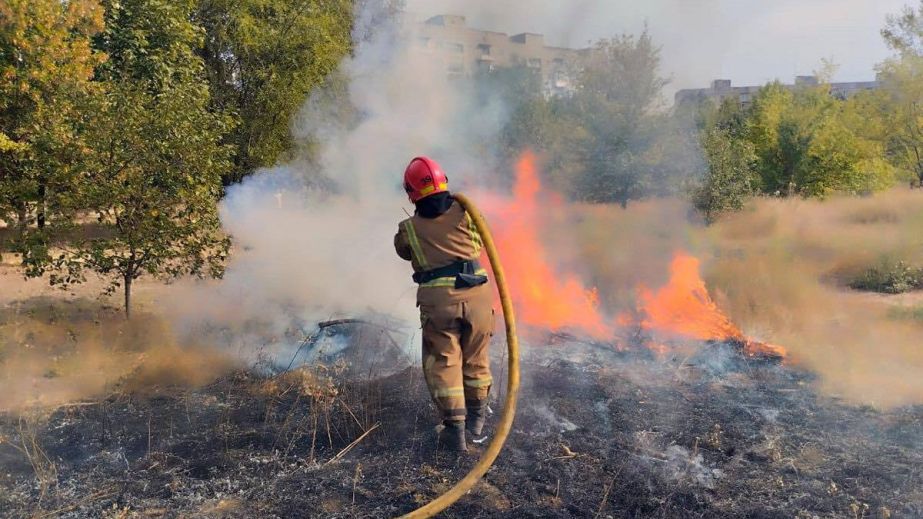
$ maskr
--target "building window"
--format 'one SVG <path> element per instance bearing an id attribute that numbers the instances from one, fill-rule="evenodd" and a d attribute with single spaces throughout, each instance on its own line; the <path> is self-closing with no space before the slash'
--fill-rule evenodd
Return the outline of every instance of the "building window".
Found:
<path id="1" fill-rule="evenodd" d="M 441 48 L 454 53 L 464 53 L 464 45 L 460 43 L 450 42 L 444 42 L 441 44 Z"/>
<path id="2" fill-rule="evenodd" d="M 560 69 L 553 74 L 553 84 L 555 88 L 562 89 L 570 88 L 571 84 L 570 75 Z"/>
<path id="3" fill-rule="evenodd" d="M 491 46 L 487 44 L 479 44 L 477 47 L 479 54 L 483 56 L 489 56 L 491 53 Z"/>

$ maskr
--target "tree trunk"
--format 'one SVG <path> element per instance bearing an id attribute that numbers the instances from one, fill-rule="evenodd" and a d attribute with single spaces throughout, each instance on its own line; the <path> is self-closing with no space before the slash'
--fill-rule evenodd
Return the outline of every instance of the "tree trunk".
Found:
<path id="1" fill-rule="evenodd" d="M 17 216 L 18 220 L 17 225 L 17 232 L 19 237 L 22 238 L 25 233 L 28 222 L 28 217 L 26 204 L 22 203 L 17 203 Z"/>
<path id="2" fill-rule="evenodd" d="M 126 320 L 130 320 L 131 316 L 131 289 L 133 280 L 131 275 L 126 275 L 124 278 L 124 308 Z"/>
<path id="3" fill-rule="evenodd" d="M 38 195 L 39 196 L 37 212 L 37 225 L 40 230 L 45 228 L 46 220 L 46 186 L 43 184 L 39 186 Z"/>

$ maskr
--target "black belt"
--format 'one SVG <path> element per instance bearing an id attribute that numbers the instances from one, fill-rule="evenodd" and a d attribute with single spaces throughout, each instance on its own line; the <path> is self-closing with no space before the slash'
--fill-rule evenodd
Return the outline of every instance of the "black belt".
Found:
<path id="1" fill-rule="evenodd" d="M 413 281 L 419 284 L 424 284 L 442 278 L 456 277 L 462 275 L 475 276 L 477 272 L 481 269 L 479 262 L 475 260 L 456 261 L 446 266 L 433 269 L 413 274 Z"/>

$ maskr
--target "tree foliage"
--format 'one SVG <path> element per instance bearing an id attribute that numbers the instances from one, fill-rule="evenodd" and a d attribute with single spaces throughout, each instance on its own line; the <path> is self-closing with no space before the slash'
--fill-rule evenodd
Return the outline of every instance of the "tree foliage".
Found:
<path id="1" fill-rule="evenodd" d="M 901 57 L 906 56 L 923 56 L 923 0 L 921 0 L 916 9 L 911 6 L 905 6 L 901 13 L 889 16 L 886 24 L 881 33 L 887 45 Z"/>
<path id="2" fill-rule="evenodd" d="M 658 136 L 658 128 L 650 112 L 660 100 L 662 91 L 667 82 L 659 76 L 660 52 L 646 30 L 638 37 L 627 35 L 598 42 L 590 53 L 579 81 L 580 87 L 572 100 L 581 121 L 586 126 L 588 138 L 582 143 L 581 149 L 588 162 L 580 179 L 580 199 L 596 202 L 616 202 L 624 207 L 632 200 L 644 197 L 651 188 L 651 165 L 646 153 L 652 149 Z"/>
<path id="3" fill-rule="evenodd" d="M 0 219 L 18 225 L 17 248 L 25 250 L 27 243 L 42 244 L 42 232 L 26 233 L 34 221 L 43 232 L 47 222 L 64 223 L 73 209 L 71 189 L 80 174 L 86 148 L 81 135 L 88 124 L 87 101 L 98 92 L 98 85 L 91 81 L 96 67 L 104 57 L 92 52 L 90 38 L 102 28 L 102 9 L 93 0 L 0 0 Z"/>
<path id="4" fill-rule="evenodd" d="M 896 167 L 909 174 L 917 186 L 923 185 L 923 1 L 915 8 L 907 6 L 900 15 L 891 16 L 882 32 L 883 37 L 895 55 L 878 66 L 879 77 L 882 84 L 882 94 L 877 98 L 880 113 L 888 130 L 885 136 L 889 158 Z"/>
<path id="5" fill-rule="evenodd" d="M 110 279 L 109 289 L 124 288 L 126 313 L 130 310 L 131 282 L 145 274 L 169 278 L 183 274 L 220 276 L 230 242 L 221 230 L 217 209 L 223 181 L 230 182 L 257 167 L 273 164 L 293 149 L 289 127 L 306 95 L 329 74 L 349 50 L 354 4 L 346 0 L 0 0 L 0 220 L 19 224 L 14 250 L 22 253 L 25 275 L 38 277 L 49 273 L 54 286 L 81 282 L 90 270 Z M 383 15 L 393 15 L 398 1 L 368 0 L 381 2 Z M 88 218 L 97 220 L 92 232 L 63 233 L 86 225 Z"/>
<path id="6" fill-rule="evenodd" d="M 844 99 L 834 96 L 827 84 L 788 86 L 773 82 L 761 89 L 747 108 L 730 98 L 717 107 L 709 101 L 694 114 L 702 131 L 702 144 L 707 166 L 699 186 L 693 190 L 693 201 L 709 221 L 723 212 L 741 208 L 746 192 L 776 196 L 797 196 L 822 198 L 835 194 L 861 194 L 874 192 L 891 186 L 899 176 L 899 170 L 889 161 L 887 152 L 890 129 L 886 119 L 894 108 L 877 93 L 863 93 Z M 731 183 L 722 189 L 721 182 Z"/>
<path id="7" fill-rule="evenodd" d="M 626 35 L 598 41 L 586 56 L 576 80 L 577 88 L 571 97 L 544 97 L 540 89 L 531 89 L 507 99 L 514 109 L 502 136 L 504 156 L 509 160 L 524 149 L 531 148 L 545 155 L 550 184 L 574 199 L 592 202 L 614 202 L 625 206 L 631 201 L 659 194 L 677 191 L 682 182 L 678 179 L 689 172 L 690 162 L 687 154 L 694 154 L 694 137 L 661 110 L 662 91 L 667 82 L 659 73 L 659 49 L 646 31 L 639 36 Z"/>
<path id="8" fill-rule="evenodd" d="M 824 81 L 831 76 L 832 68 L 827 62 L 819 86 L 786 87 L 776 82 L 766 86 L 757 94 L 748 109 L 730 101 L 718 110 L 706 105 L 698 114 L 701 127 L 708 128 L 703 143 L 709 163 L 708 171 L 698 189 L 694 191 L 694 203 L 711 219 L 716 197 L 725 197 L 730 208 L 739 207 L 737 194 L 716 189 L 715 174 L 727 165 L 726 154 L 714 154 L 711 149 L 728 150 L 744 145 L 752 147 L 755 155 L 751 170 L 758 175 L 761 194 L 782 196 L 825 197 L 835 193 L 864 194 L 888 188 L 900 179 L 912 178 L 917 186 L 923 182 L 923 32 L 923 1 L 917 8 L 907 7 L 898 15 L 889 17 L 881 35 L 896 54 L 878 66 L 880 90 L 862 92 L 845 99 L 833 95 Z M 714 139 L 719 134 L 728 143 L 722 144 Z"/>
<path id="9" fill-rule="evenodd" d="M 213 103 L 218 110 L 237 114 L 239 124 L 227 137 L 226 142 L 233 145 L 236 152 L 234 166 L 225 177 L 225 183 L 237 181 L 257 168 L 273 165 L 292 150 L 291 123 L 308 94 L 323 82 L 350 50 L 353 2 L 346 0 L 200 0 L 193 17 L 205 30 L 204 44 L 199 48 L 206 65 Z"/>
<path id="10" fill-rule="evenodd" d="M 758 158 L 758 166 L 764 192 L 787 196 L 824 197 L 834 193 L 860 193 L 874 191 L 886 186 L 892 181 L 893 171 L 883 159 L 883 146 L 870 135 L 860 112 L 860 103 L 857 99 L 842 100 L 830 95 L 828 86 L 800 86 L 792 90 L 774 82 L 761 90 L 754 100 L 748 121 L 748 138 L 755 148 Z"/>
<path id="11" fill-rule="evenodd" d="M 703 214 L 707 223 L 713 223 L 721 214 L 742 209 L 749 198 L 756 193 L 759 182 L 754 166 L 757 160 L 755 149 L 751 143 L 743 139 L 734 138 L 729 129 L 716 126 L 704 132 L 702 139 L 702 147 L 706 156 L 707 170 L 701 182 L 694 190 L 692 196 L 693 206 Z"/>
<path id="12" fill-rule="evenodd" d="M 888 130 L 885 137 L 889 158 L 895 166 L 911 175 L 917 186 L 923 184 L 923 56 L 907 55 L 897 59 L 891 59 L 879 66 L 879 74 L 883 87 L 877 98 L 879 105 L 878 112 Z"/>
<path id="13" fill-rule="evenodd" d="M 79 193 L 80 206 L 98 216 L 101 236 L 80 240 L 54 261 L 67 275 L 52 278 L 52 282 L 81 280 L 81 269 L 90 269 L 111 279 L 111 290 L 121 285 L 124 291 L 126 315 L 130 312 L 131 283 L 145 273 L 168 278 L 186 274 L 220 276 L 229 245 L 228 238 L 223 235 L 217 212 L 221 174 L 228 169 L 230 150 L 219 142 L 230 127 L 230 119 L 220 112 L 209 111 L 209 89 L 204 77 L 204 64 L 195 54 L 203 32 L 190 21 L 193 2 L 146 0 L 110 0 L 106 2 L 106 28 L 96 39 L 96 47 L 110 57 L 97 71 L 107 90 L 93 105 L 94 123 L 87 133 L 90 156 L 86 181 Z"/>

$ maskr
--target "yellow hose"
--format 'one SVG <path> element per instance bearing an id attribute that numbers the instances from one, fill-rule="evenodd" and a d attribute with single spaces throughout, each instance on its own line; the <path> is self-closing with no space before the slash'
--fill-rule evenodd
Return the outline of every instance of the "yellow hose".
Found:
<path id="1" fill-rule="evenodd" d="M 520 381 L 519 362 L 519 348 L 511 297 L 506 283 L 505 276 L 494 241 L 486 222 L 471 200 L 461 194 L 453 194 L 454 197 L 469 214 L 481 235 L 493 272 L 500 297 L 505 324 L 508 349 L 508 368 L 509 374 L 506 398 L 503 411 L 493 439 L 477 463 L 462 480 L 446 492 L 424 506 L 401 517 L 417 519 L 429 518 L 451 506 L 477 483 L 489 469 L 499 454 L 511 429 L 514 418 Z"/>

